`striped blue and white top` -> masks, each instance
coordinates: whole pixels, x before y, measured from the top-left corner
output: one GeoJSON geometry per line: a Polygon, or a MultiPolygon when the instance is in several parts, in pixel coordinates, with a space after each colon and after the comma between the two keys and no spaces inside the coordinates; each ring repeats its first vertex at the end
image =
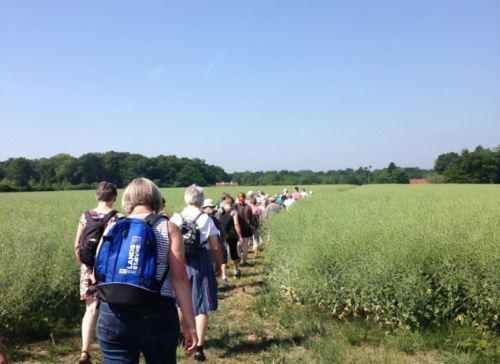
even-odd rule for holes
{"type": "MultiPolygon", "coordinates": [[[[166,219],[160,219],[153,225],[153,230],[155,234],[158,248],[157,265],[156,276],[159,281],[163,276],[168,266],[168,258],[170,246],[170,243],[168,235],[168,224],[166,219]]],[[[161,289],[161,295],[163,296],[175,298],[175,293],[171,281],[171,272],[169,271],[166,279],[161,289]]],[[[130,217],[144,220],[150,214],[137,214],[130,217]]]]}

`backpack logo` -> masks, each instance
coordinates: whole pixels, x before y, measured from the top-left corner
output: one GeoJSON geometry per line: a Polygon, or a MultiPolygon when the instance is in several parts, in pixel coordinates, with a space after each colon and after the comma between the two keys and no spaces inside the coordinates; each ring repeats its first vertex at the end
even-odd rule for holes
{"type": "Polygon", "coordinates": [[[79,253],[80,261],[89,266],[93,266],[95,263],[95,256],[97,248],[105,229],[109,222],[115,215],[117,211],[113,210],[101,218],[96,215],[91,214],[89,210],[85,214],[86,223],[82,231],[79,242],[80,248],[79,253]]]}
{"type": "Polygon", "coordinates": [[[186,255],[194,255],[199,253],[205,246],[205,242],[201,242],[201,234],[198,226],[196,222],[203,213],[204,212],[200,212],[194,220],[186,220],[181,213],[182,222],[180,228],[181,234],[183,235],[185,252],[186,255]]]}
{"type": "Polygon", "coordinates": [[[160,299],[160,291],[168,273],[168,266],[161,279],[157,279],[157,265],[158,249],[155,234],[152,227],[158,219],[167,217],[159,215],[149,215],[145,221],[128,217],[117,222],[104,238],[96,259],[95,271],[97,282],[97,289],[102,299],[109,303],[133,306],[152,303],[160,299]]]}
{"type": "Polygon", "coordinates": [[[140,245],[142,238],[139,236],[134,236],[133,238],[132,236],[128,257],[129,255],[127,270],[136,271],[138,268],[140,250],[141,246],[140,245]]]}

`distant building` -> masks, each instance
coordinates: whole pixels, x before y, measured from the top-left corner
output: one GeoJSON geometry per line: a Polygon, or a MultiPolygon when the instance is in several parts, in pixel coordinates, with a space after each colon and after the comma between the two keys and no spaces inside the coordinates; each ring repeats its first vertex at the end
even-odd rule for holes
{"type": "Polygon", "coordinates": [[[413,178],[415,179],[410,179],[409,182],[411,184],[427,184],[429,183],[427,179],[426,178],[420,179],[419,179],[413,178]]]}
{"type": "Polygon", "coordinates": [[[218,182],[217,181],[216,186],[237,186],[239,185],[238,182],[232,181],[230,182],[218,182]]]}

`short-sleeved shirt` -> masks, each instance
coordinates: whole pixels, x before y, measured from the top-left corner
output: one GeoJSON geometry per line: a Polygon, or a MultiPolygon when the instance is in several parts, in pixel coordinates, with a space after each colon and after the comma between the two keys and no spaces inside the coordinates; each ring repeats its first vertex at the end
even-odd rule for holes
{"type": "MultiPolygon", "coordinates": [[[[200,231],[200,238],[202,242],[207,241],[209,237],[215,235],[219,235],[220,233],[211,218],[205,213],[204,213],[195,221],[200,231]]],[[[182,223],[182,219],[193,221],[202,211],[198,208],[194,206],[188,206],[183,209],[181,213],[176,213],[172,216],[171,221],[180,227],[182,223]]]]}

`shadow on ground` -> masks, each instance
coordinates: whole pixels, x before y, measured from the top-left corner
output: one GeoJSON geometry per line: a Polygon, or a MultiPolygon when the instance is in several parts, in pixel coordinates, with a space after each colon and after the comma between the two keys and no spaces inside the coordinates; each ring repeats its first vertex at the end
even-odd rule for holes
{"type": "Polygon", "coordinates": [[[218,357],[223,358],[234,357],[236,352],[238,355],[245,354],[252,354],[265,352],[269,351],[272,347],[279,346],[282,350],[290,347],[294,347],[301,344],[304,340],[304,337],[296,336],[287,339],[269,338],[257,338],[251,341],[247,339],[246,335],[242,333],[236,333],[232,334],[224,333],[220,338],[207,340],[207,345],[211,347],[222,349],[222,353],[218,357]],[[230,343],[238,343],[234,345],[230,343]]]}

